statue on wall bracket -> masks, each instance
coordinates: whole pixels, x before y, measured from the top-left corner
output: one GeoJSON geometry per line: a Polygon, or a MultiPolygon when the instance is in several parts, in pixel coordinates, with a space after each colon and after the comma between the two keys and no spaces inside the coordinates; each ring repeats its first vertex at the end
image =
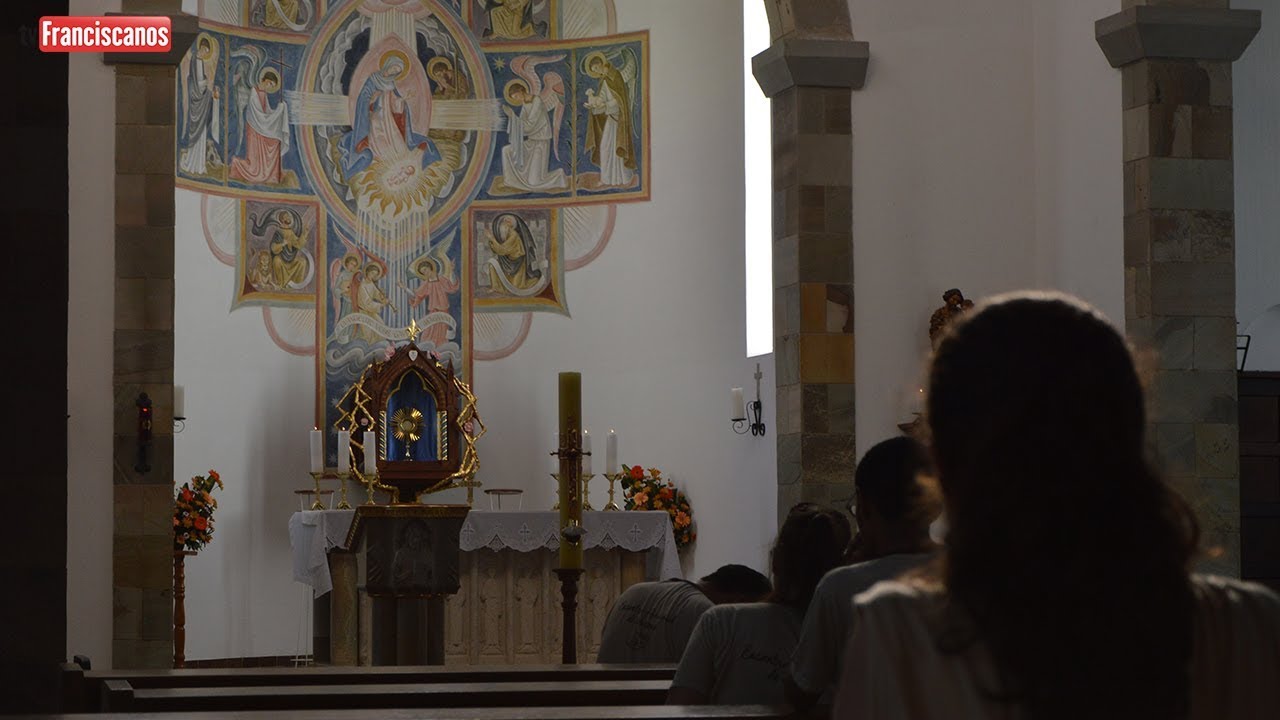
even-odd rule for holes
{"type": "Polygon", "coordinates": [[[474,444],[487,431],[476,409],[476,399],[469,386],[455,374],[452,361],[442,364],[435,354],[419,349],[416,343],[421,331],[414,321],[407,329],[408,343],[387,352],[386,359],[370,363],[338,403],[340,413],[334,429],[347,429],[362,442],[353,444],[353,454],[358,450],[362,457],[353,457],[352,467],[368,487],[389,493],[393,504],[418,503],[425,494],[466,486],[470,503],[479,461],[474,444]],[[365,477],[358,470],[364,468],[363,454],[376,453],[377,476],[365,477]],[[375,431],[376,447],[364,447],[362,434],[369,429],[375,431]]]}

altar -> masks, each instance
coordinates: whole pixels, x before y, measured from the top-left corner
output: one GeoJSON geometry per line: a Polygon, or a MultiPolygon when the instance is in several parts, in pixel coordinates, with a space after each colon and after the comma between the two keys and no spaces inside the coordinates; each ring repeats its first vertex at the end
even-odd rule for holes
{"type": "MultiPolygon", "coordinates": [[[[502,511],[472,509],[459,532],[461,591],[444,602],[445,660],[446,664],[543,664],[559,662],[561,645],[560,586],[553,573],[559,541],[558,512],[502,511]]],[[[314,638],[316,660],[337,665],[372,665],[372,603],[358,579],[364,577],[362,557],[346,546],[355,510],[320,510],[294,513],[289,523],[294,579],[313,588],[317,601],[314,638]]],[[[583,512],[585,567],[579,599],[577,643],[584,661],[595,657],[604,620],[613,602],[625,588],[640,581],[682,577],[670,515],[661,511],[583,512]]]]}

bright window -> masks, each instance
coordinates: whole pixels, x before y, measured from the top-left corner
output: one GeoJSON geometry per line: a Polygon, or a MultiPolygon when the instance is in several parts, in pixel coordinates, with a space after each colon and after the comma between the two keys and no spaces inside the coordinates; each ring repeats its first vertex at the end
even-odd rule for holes
{"type": "Polygon", "coordinates": [[[751,58],[768,47],[770,43],[768,20],[762,0],[744,0],[743,44],[744,52],[744,106],[745,212],[746,334],[747,356],[755,356],[771,353],[773,348],[772,224],[771,135],[771,102],[763,94],[751,72],[751,58]]]}

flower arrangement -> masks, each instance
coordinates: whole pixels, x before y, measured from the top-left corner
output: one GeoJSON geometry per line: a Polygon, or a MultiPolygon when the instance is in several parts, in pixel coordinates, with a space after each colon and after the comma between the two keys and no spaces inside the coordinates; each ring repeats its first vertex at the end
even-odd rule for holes
{"type": "Polygon", "coordinates": [[[214,530],[213,523],[213,512],[217,505],[217,500],[211,494],[214,488],[224,488],[218,472],[210,469],[205,476],[195,476],[188,482],[183,484],[176,493],[173,519],[175,552],[186,551],[198,551],[210,542],[214,530]]]}
{"type": "Polygon", "coordinates": [[[684,548],[696,539],[697,535],[693,525],[691,506],[686,496],[677,488],[672,480],[662,478],[660,469],[652,468],[645,469],[641,466],[628,466],[623,464],[623,485],[626,510],[654,510],[665,511],[671,515],[675,539],[677,548],[684,548]]]}

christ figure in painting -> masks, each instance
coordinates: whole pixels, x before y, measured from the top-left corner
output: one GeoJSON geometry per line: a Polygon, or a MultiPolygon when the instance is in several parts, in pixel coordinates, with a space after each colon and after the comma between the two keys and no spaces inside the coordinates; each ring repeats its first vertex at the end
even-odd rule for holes
{"type": "Polygon", "coordinates": [[[541,0],[536,5],[530,0],[477,0],[482,10],[488,14],[489,26],[482,32],[483,38],[508,39],[526,39],[536,35],[545,36],[547,31],[547,22],[533,22],[533,12],[541,9],[547,0],[541,0]]]}
{"type": "Polygon", "coordinates": [[[287,104],[282,99],[272,108],[269,97],[280,90],[281,84],[279,73],[272,67],[262,69],[258,83],[244,107],[243,125],[245,129],[244,156],[231,159],[230,176],[245,183],[264,185],[277,185],[281,183],[281,158],[290,148],[290,130],[287,104]]]}

